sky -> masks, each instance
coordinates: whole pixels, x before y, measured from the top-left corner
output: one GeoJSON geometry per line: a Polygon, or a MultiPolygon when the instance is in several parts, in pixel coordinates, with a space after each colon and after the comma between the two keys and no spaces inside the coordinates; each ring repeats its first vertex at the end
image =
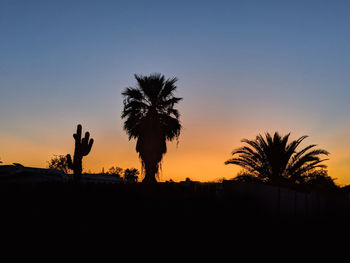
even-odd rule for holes
{"type": "Polygon", "coordinates": [[[304,145],[315,144],[331,153],[328,163],[329,173],[341,185],[350,184],[350,73],[350,1],[322,1],[242,1],[103,1],[48,0],[38,1],[0,0],[0,159],[6,164],[17,162],[27,166],[47,167],[47,162],[54,154],[74,153],[73,133],[80,122],[84,131],[88,130],[95,141],[92,151],[83,161],[85,171],[99,172],[112,166],[141,168],[133,139],[129,141],[120,117],[123,106],[122,90],[136,85],[134,74],[146,75],[157,72],[164,74],[167,78],[178,77],[176,96],[184,98],[178,105],[183,127],[178,143],[168,143],[168,152],[164,157],[160,179],[179,181],[188,177],[193,180],[210,181],[233,178],[241,168],[224,164],[234,149],[242,146],[241,138],[254,139],[257,134],[278,131],[282,134],[291,133],[291,139],[296,139],[303,135],[309,135],[304,145]]]}

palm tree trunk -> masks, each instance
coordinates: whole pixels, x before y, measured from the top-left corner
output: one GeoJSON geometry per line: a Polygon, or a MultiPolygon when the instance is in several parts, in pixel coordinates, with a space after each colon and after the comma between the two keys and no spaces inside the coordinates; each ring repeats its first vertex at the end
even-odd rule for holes
{"type": "Polygon", "coordinates": [[[157,170],[155,166],[154,168],[152,164],[150,168],[150,166],[146,166],[145,169],[145,177],[142,182],[142,183],[151,184],[157,183],[156,178],[155,179],[156,175],[157,170]]]}
{"type": "Polygon", "coordinates": [[[157,183],[156,176],[159,167],[158,162],[157,162],[153,160],[149,160],[148,162],[144,162],[145,174],[145,176],[142,182],[143,183],[152,184],[157,183]]]}
{"type": "Polygon", "coordinates": [[[152,184],[157,183],[156,179],[155,178],[155,174],[152,175],[152,174],[146,172],[145,178],[143,179],[142,183],[148,184],[152,184]]]}

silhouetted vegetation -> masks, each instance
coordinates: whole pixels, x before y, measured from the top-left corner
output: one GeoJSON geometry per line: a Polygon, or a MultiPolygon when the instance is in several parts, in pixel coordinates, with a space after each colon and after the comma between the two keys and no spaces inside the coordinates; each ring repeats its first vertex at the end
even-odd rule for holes
{"type": "Polygon", "coordinates": [[[325,150],[313,148],[317,145],[310,145],[297,152],[297,148],[300,144],[308,136],[303,136],[298,139],[288,143],[290,133],[282,137],[276,132],[273,137],[267,132],[265,138],[259,134],[255,140],[244,139],[241,141],[249,145],[235,150],[231,153],[234,157],[225,162],[225,164],[235,164],[244,168],[244,172],[236,179],[240,181],[253,181],[266,182],[274,184],[292,183],[293,184],[303,183],[309,179],[310,174],[315,174],[318,168],[324,169],[328,167],[321,163],[328,159],[321,159],[320,155],[326,155],[330,154],[325,150]]]}
{"type": "Polygon", "coordinates": [[[62,155],[53,155],[55,156],[51,158],[49,162],[48,160],[48,167],[51,169],[53,169],[64,172],[66,174],[68,173],[70,168],[68,166],[68,161],[66,156],[62,155]]]}
{"type": "Polygon", "coordinates": [[[339,190],[340,188],[339,186],[335,184],[334,179],[332,178],[328,175],[328,171],[324,169],[319,169],[321,170],[314,170],[310,171],[305,174],[305,179],[303,183],[311,189],[312,189],[324,192],[331,191],[339,190]]]}
{"type": "Polygon", "coordinates": [[[135,168],[128,168],[124,170],[123,168],[117,166],[113,166],[104,174],[111,176],[113,176],[119,178],[124,178],[124,181],[128,183],[137,183],[138,179],[138,175],[141,173],[135,168]]]}
{"type": "Polygon", "coordinates": [[[77,131],[73,136],[73,137],[75,141],[75,147],[73,160],[73,162],[70,154],[67,154],[66,158],[67,158],[68,165],[69,169],[73,170],[74,176],[75,181],[79,181],[81,179],[82,169],[82,160],[84,156],[88,155],[91,150],[94,140],[89,138],[90,136],[89,132],[86,132],[84,138],[81,138],[82,132],[82,126],[79,124],[77,127],[77,131]]]}
{"type": "Polygon", "coordinates": [[[106,173],[108,175],[114,176],[120,178],[122,177],[123,173],[123,169],[121,167],[115,166],[116,167],[112,166],[106,173]]]}
{"type": "Polygon", "coordinates": [[[139,171],[135,168],[129,168],[131,169],[126,169],[124,172],[124,180],[126,180],[126,182],[131,183],[136,183],[138,180],[139,171]]]}
{"type": "Polygon", "coordinates": [[[264,180],[259,177],[256,176],[250,173],[243,170],[244,171],[240,171],[235,178],[232,179],[235,181],[245,183],[264,183],[264,180]]]}
{"type": "Polygon", "coordinates": [[[175,84],[178,78],[165,79],[164,75],[158,74],[153,74],[149,76],[134,75],[137,81],[137,88],[128,87],[122,94],[124,97],[124,107],[121,118],[125,118],[124,127],[129,136],[129,140],[133,138],[137,139],[136,150],[139,154],[145,174],[143,182],[148,183],[155,183],[157,174],[159,170],[159,166],[163,156],[167,152],[166,142],[179,137],[181,129],[181,125],[179,121],[179,111],[173,107],[183,98],[174,97],[174,92],[177,88],[175,84]]]}

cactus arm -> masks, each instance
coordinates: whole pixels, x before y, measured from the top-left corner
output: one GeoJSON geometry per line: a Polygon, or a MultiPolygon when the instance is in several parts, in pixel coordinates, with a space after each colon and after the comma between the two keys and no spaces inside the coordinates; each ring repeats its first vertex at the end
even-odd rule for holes
{"type": "Polygon", "coordinates": [[[85,136],[81,141],[81,147],[82,155],[84,156],[87,154],[85,154],[87,150],[87,146],[90,134],[89,133],[88,131],[87,133],[86,131],[85,136]]]}
{"type": "Polygon", "coordinates": [[[75,143],[77,147],[81,142],[81,136],[82,130],[82,126],[79,124],[77,127],[77,132],[74,134],[73,135],[74,140],[75,138],[75,143]]]}
{"type": "Polygon", "coordinates": [[[89,154],[91,150],[94,140],[92,139],[90,139],[88,144],[86,144],[88,143],[84,144],[83,149],[83,155],[85,156],[89,154]]]}
{"type": "Polygon", "coordinates": [[[73,170],[74,168],[71,156],[72,155],[68,154],[66,156],[68,167],[69,169],[73,170]]]}
{"type": "Polygon", "coordinates": [[[88,154],[91,150],[92,146],[94,142],[93,138],[92,140],[91,138],[88,145],[88,154]]]}
{"type": "Polygon", "coordinates": [[[91,133],[87,132],[86,131],[85,136],[82,140],[82,144],[87,144],[89,140],[90,134],[91,133]]]}
{"type": "Polygon", "coordinates": [[[85,156],[91,151],[91,148],[93,144],[93,139],[89,139],[90,134],[88,133],[90,132],[86,132],[85,135],[85,136],[82,140],[81,146],[82,150],[82,155],[85,156]]]}

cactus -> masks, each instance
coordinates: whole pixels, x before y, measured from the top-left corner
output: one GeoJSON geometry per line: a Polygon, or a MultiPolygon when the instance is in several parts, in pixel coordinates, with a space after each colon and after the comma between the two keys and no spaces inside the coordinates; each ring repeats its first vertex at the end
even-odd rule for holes
{"type": "Polygon", "coordinates": [[[91,150],[94,141],[93,139],[89,139],[90,135],[89,132],[85,132],[85,137],[81,139],[82,131],[82,126],[79,124],[77,127],[77,131],[74,135],[73,133],[73,137],[75,140],[75,149],[74,153],[73,162],[70,154],[67,154],[67,160],[69,169],[73,170],[74,174],[74,180],[78,182],[81,178],[82,170],[82,158],[87,155],[88,155],[91,150]]]}

